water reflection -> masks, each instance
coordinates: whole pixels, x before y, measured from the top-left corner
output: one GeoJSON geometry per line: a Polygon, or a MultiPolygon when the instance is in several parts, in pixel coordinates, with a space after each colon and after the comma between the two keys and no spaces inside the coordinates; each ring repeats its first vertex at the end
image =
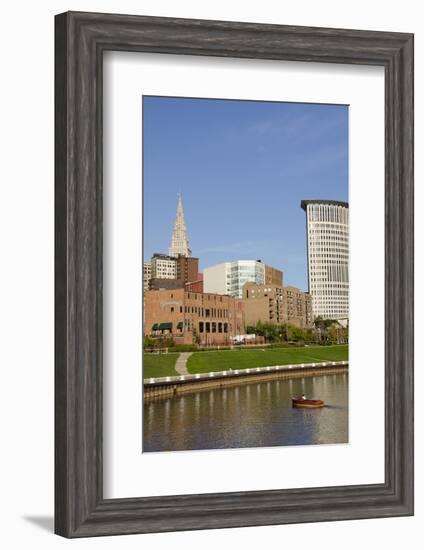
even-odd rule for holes
{"type": "Polygon", "coordinates": [[[158,401],[147,402],[144,407],[144,427],[143,452],[156,451],[232,448],[270,446],[342,443],[348,442],[348,374],[339,374],[288,380],[279,380],[197,392],[158,401]],[[292,409],[291,397],[303,393],[308,396],[323,399],[327,405],[322,409],[292,409]]]}

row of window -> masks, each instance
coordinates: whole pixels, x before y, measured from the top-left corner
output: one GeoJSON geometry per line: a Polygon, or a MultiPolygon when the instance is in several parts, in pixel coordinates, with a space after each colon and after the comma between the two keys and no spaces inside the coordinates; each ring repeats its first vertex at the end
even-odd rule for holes
{"type": "Polygon", "coordinates": [[[309,247],[309,258],[320,257],[324,259],[340,257],[347,260],[349,257],[349,251],[348,247],[346,247],[335,245],[337,246],[319,246],[309,247]]]}
{"type": "Polygon", "coordinates": [[[315,254],[322,252],[339,253],[348,254],[349,252],[348,246],[343,246],[338,244],[334,246],[323,245],[321,246],[310,246],[310,256],[313,256],[315,254]]]}
{"type": "Polygon", "coordinates": [[[349,235],[347,231],[334,230],[326,229],[313,229],[309,231],[309,238],[312,240],[348,240],[349,235]]]}
{"type": "Polygon", "coordinates": [[[310,235],[309,240],[310,246],[314,247],[320,244],[330,246],[349,246],[349,241],[348,236],[340,236],[336,237],[334,236],[330,236],[310,235]]]}
{"type": "Polygon", "coordinates": [[[313,232],[326,231],[337,231],[343,234],[349,235],[349,229],[347,225],[334,223],[329,224],[321,222],[317,222],[315,223],[313,222],[309,224],[308,229],[309,233],[313,232]]]}
{"type": "MultiPolygon", "coordinates": [[[[218,302],[217,301],[221,302],[223,301],[222,296],[214,296],[209,294],[197,293],[189,293],[191,292],[187,293],[187,298],[188,300],[192,299],[197,300],[199,296],[199,300],[203,297],[204,300],[211,301],[211,297],[212,297],[212,301],[218,302]]],[[[174,299],[174,294],[171,293],[170,296],[171,299],[174,299]]]]}
{"type": "Polygon", "coordinates": [[[322,290],[317,293],[312,294],[314,302],[315,301],[320,300],[329,299],[333,296],[335,300],[340,301],[347,300],[349,296],[348,297],[348,293],[344,294],[342,293],[338,294],[337,291],[328,291],[322,290]]]}
{"type": "MultiPolygon", "coordinates": [[[[229,316],[231,319],[231,313],[229,313],[227,309],[215,308],[206,308],[194,306],[184,306],[184,312],[187,313],[196,314],[202,317],[228,318],[229,316]]],[[[175,306],[170,306],[170,312],[173,313],[175,312],[175,306]]],[[[182,313],[183,311],[183,306],[179,306],[179,312],[182,313]]]]}
{"type": "Polygon", "coordinates": [[[346,298],[349,294],[348,290],[337,289],[327,288],[328,289],[322,288],[312,288],[312,294],[315,298],[316,297],[325,293],[328,293],[325,295],[341,296],[345,296],[346,298]]]}
{"type": "Polygon", "coordinates": [[[324,224],[310,224],[308,231],[310,235],[343,235],[347,236],[349,234],[348,227],[343,225],[332,224],[328,226],[324,224]]]}
{"type": "Polygon", "coordinates": [[[346,207],[334,205],[308,205],[308,219],[312,221],[332,222],[339,223],[348,224],[348,210],[346,207]]]}
{"type": "Polygon", "coordinates": [[[227,333],[230,328],[231,332],[231,324],[229,328],[228,323],[216,322],[199,322],[199,333],[227,333]]]}

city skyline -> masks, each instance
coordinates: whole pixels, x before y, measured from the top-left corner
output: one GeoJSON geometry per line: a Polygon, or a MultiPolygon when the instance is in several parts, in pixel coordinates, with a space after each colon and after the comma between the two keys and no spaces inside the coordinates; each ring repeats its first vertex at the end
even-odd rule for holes
{"type": "Polygon", "coordinates": [[[157,252],[166,252],[170,244],[179,192],[183,200],[186,225],[193,256],[200,258],[200,269],[226,261],[259,259],[282,270],[288,284],[307,290],[307,258],[304,214],[300,207],[300,201],[305,199],[348,200],[348,106],[169,98],[143,97],[144,113],[144,261],[157,252]]]}

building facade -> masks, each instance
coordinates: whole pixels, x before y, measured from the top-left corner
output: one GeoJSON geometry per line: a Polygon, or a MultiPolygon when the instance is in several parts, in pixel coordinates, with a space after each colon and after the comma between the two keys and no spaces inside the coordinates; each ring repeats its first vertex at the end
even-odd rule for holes
{"type": "Polygon", "coordinates": [[[186,290],[190,292],[202,293],[204,292],[203,279],[203,273],[198,273],[198,275],[197,280],[189,282],[188,281],[185,285],[186,290]]]}
{"type": "Polygon", "coordinates": [[[184,289],[177,289],[173,290],[154,290],[145,292],[144,307],[144,334],[153,337],[172,336],[177,344],[181,344],[222,345],[230,343],[232,337],[244,333],[243,311],[241,301],[229,296],[206,293],[200,293],[190,292],[184,289]]]}
{"type": "Polygon", "coordinates": [[[179,255],[176,260],[177,262],[177,277],[184,285],[187,283],[197,281],[199,277],[199,258],[189,257],[179,255]]]}
{"type": "Polygon", "coordinates": [[[344,202],[328,200],[302,200],[301,207],[306,213],[307,250],[308,262],[308,278],[309,292],[312,298],[312,309],[314,318],[319,316],[325,319],[346,319],[349,315],[349,218],[348,203],[344,202]]]}
{"type": "Polygon", "coordinates": [[[283,289],[281,286],[271,285],[260,285],[249,282],[244,284],[242,294],[242,299],[245,323],[247,327],[253,327],[259,322],[273,324],[282,324],[287,321],[284,314],[283,289]]]}
{"type": "Polygon", "coordinates": [[[152,263],[151,261],[147,261],[143,263],[143,291],[145,291],[149,290],[150,286],[150,281],[152,277],[152,263]]]}
{"type": "Polygon", "coordinates": [[[151,278],[149,286],[149,290],[159,290],[172,289],[183,288],[184,284],[180,280],[176,279],[169,279],[151,278]]]}
{"type": "Polygon", "coordinates": [[[283,275],[281,271],[265,264],[258,260],[237,260],[239,261],[227,262],[208,267],[203,270],[204,278],[204,288],[205,292],[212,292],[222,294],[227,294],[238,298],[242,298],[244,284],[250,282],[262,285],[268,280],[270,284],[282,286],[283,275]]]}
{"type": "Polygon", "coordinates": [[[282,324],[289,323],[304,328],[312,327],[312,303],[311,296],[294,287],[282,287],[278,285],[258,285],[254,283],[246,283],[243,287],[243,293],[242,300],[245,325],[253,328],[258,322],[273,324],[282,324]]]}
{"type": "Polygon", "coordinates": [[[283,285],[283,272],[280,270],[269,265],[265,264],[265,280],[264,284],[267,285],[272,285],[282,287],[283,285]]]}
{"type": "Polygon", "coordinates": [[[303,328],[307,328],[312,327],[313,323],[312,302],[312,298],[310,294],[302,292],[300,289],[294,287],[288,286],[283,288],[283,306],[284,314],[287,320],[287,323],[303,328]]]}
{"type": "Polygon", "coordinates": [[[154,279],[177,279],[177,258],[172,256],[167,255],[158,253],[155,253],[151,259],[151,277],[154,279]]]}

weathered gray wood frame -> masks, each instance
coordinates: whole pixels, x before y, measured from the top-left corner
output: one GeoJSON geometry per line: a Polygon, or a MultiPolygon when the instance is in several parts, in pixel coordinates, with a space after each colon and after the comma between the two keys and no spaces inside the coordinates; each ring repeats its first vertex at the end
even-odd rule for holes
{"type": "Polygon", "coordinates": [[[300,27],[70,12],[56,16],[55,61],[56,80],[55,247],[56,306],[55,365],[55,530],[60,536],[73,537],[231,527],[411,515],[413,511],[413,34],[300,27]],[[102,55],[105,50],[116,50],[352,64],[380,65],[385,67],[385,259],[385,480],[383,484],[334,487],[104,500],[102,496],[102,55]]]}

